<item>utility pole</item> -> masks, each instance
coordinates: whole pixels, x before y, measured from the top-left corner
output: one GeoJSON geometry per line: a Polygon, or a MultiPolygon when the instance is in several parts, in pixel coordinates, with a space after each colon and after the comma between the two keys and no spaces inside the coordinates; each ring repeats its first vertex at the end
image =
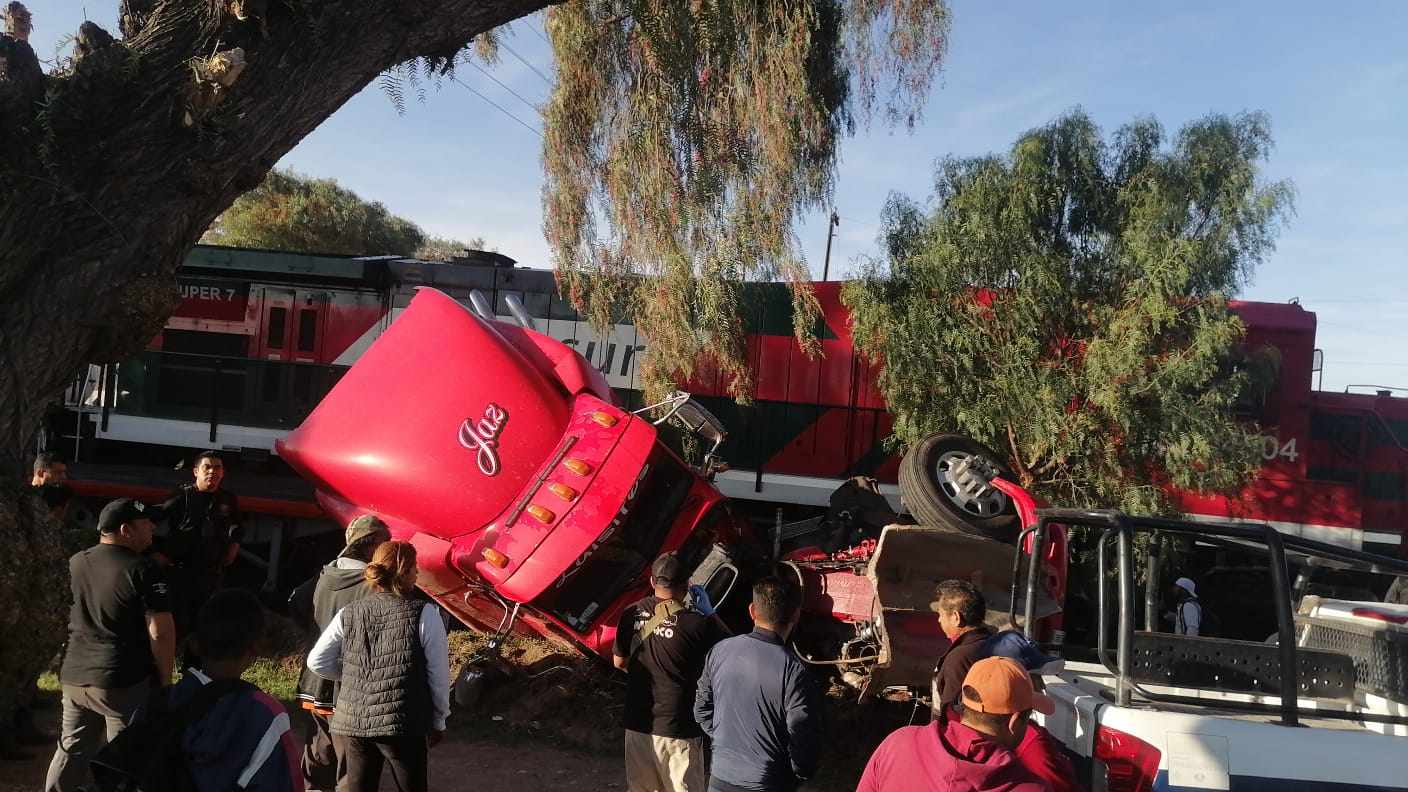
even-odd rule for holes
{"type": "Polygon", "coordinates": [[[828,236],[824,261],[823,282],[828,280],[829,272],[829,261],[833,236],[835,228],[839,226],[840,219],[833,207],[828,223],[828,236]]]}

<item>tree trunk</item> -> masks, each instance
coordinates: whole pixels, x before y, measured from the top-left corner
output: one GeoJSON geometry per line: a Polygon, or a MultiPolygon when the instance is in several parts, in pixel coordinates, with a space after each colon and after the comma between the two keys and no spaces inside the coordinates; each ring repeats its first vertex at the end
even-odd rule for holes
{"type": "Polygon", "coordinates": [[[80,31],[73,65],[44,77],[27,43],[0,36],[0,540],[7,551],[0,556],[0,731],[8,731],[15,689],[51,656],[62,635],[62,614],[69,597],[66,571],[56,536],[19,483],[26,478],[26,446],[47,407],[86,363],[118,361],[140,349],[161,327],[177,302],[174,271],[211,221],[240,194],[256,186],[279,159],[344,103],[387,69],[416,57],[450,58],[476,35],[550,5],[541,0],[122,0],[124,40],[114,42],[89,22],[80,31]],[[222,75],[219,66],[238,65],[235,52],[211,68],[205,59],[239,47],[247,66],[222,75]]]}

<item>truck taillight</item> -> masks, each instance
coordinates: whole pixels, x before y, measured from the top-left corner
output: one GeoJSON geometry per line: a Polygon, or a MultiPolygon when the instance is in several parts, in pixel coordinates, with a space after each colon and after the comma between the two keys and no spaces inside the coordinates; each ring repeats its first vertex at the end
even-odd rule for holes
{"type": "Polygon", "coordinates": [[[1100,773],[1100,765],[1103,765],[1105,780],[1104,789],[1108,792],[1152,792],[1156,780],[1161,757],[1160,751],[1148,743],[1130,734],[1103,725],[1097,730],[1093,758],[1097,761],[1096,772],[1100,773]]]}

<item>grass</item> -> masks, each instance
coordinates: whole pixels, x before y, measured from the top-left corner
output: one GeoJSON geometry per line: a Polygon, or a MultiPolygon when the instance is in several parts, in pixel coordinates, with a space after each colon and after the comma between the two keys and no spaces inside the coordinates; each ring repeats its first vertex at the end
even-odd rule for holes
{"type": "MultiPolygon", "coordinates": [[[[301,666],[302,655],[277,658],[260,658],[243,675],[244,680],[257,686],[274,697],[285,702],[292,701],[296,695],[301,666]]],[[[53,672],[45,672],[38,678],[37,687],[41,692],[58,695],[61,691],[58,675],[53,672]]]]}
{"type": "Polygon", "coordinates": [[[292,655],[279,658],[260,658],[241,675],[245,681],[255,685],[273,697],[285,703],[292,702],[296,696],[303,659],[301,655],[292,655]]]}

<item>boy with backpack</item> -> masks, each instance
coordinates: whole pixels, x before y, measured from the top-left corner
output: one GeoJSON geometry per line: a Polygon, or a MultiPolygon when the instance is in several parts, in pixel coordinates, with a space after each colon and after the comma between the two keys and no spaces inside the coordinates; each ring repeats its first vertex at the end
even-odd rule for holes
{"type": "Polygon", "coordinates": [[[182,750],[198,792],[225,792],[234,788],[248,792],[303,792],[304,787],[299,765],[299,746],[291,731],[288,713],[277,700],[253,685],[239,679],[253,662],[265,627],[265,615],[258,598],[244,589],[227,589],[214,593],[199,612],[196,641],[203,668],[190,668],[171,692],[170,704],[175,710],[210,685],[225,684],[232,690],[217,700],[206,716],[188,724],[182,742],[182,750]]]}
{"type": "Polygon", "coordinates": [[[244,589],[226,589],[213,594],[199,611],[195,641],[202,660],[202,668],[189,668],[164,701],[138,714],[134,723],[94,759],[92,768],[99,792],[303,792],[304,786],[298,763],[299,747],[290,730],[289,716],[280,703],[257,687],[239,679],[253,662],[266,621],[259,599],[244,589]]]}

